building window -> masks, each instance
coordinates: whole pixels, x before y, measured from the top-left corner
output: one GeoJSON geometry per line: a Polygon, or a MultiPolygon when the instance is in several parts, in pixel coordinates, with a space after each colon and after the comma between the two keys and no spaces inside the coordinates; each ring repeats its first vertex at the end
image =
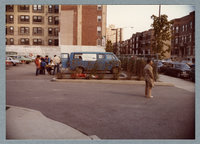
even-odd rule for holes
{"type": "Polygon", "coordinates": [[[12,15],[6,15],[6,23],[14,23],[14,16],[12,15]]]}
{"type": "Polygon", "coordinates": [[[187,49],[187,53],[189,57],[191,54],[191,50],[189,46],[187,49]]]}
{"type": "Polygon", "coordinates": [[[101,16],[97,16],[97,22],[101,22],[101,16]]]}
{"type": "Polygon", "coordinates": [[[182,31],[184,32],[184,24],[182,27],[182,31]]]}
{"type": "Polygon", "coordinates": [[[178,38],[175,39],[175,44],[178,44],[178,38]]]}
{"type": "Polygon", "coordinates": [[[59,5],[49,5],[48,8],[48,12],[51,13],[59,13],[59,5]]]}
{"type": "Polygon", "coordinates": [[[52,28],[48,28],[48,34],[49,36],[53,35],[53,29],[52,28]]]}
{"type": "Polygon", "coordinates": [[[138,48],[138,42],[136,45],[136,48],[138,48]]]}
{"type": "Polygon", "coordinates": [[[59,28],[54,28],[54,36],[58,36],[59,32],[59,28]]]}
{"type": "Polygon", "coordinates": [[[190,29],[192,29],[193,25],[192,27],[192,22],[190,22],[190,29]]]}
{"type": "Polygon", "coordinates": [[[33,27],[33,35],[42,35],[43,31],[41,27],[33,27]]]}
{"type": "Polygon", "coordinates": [[[27,15],[21,15],[19,20],[20,20],[21,23],[28,23],[30,19],[31,18],[27,15]]]}
{"type": "Polygon", "coordinates": [[[42,45],[42,40],[40,39],[33,39],[33,45],[42,45]]]}
{"type": "Polygon", "coordinates": [[[29,10],[29,5],[19,5],[18,7],[18,11],[23,11],[28,12],[29,10]]]}
{"type": "Polygon", "coordinates": [[[33,23],[41,23],[43,18],[41,17],[43,16],[33,16],[33,23]]]}
{"type": "Polygon", "coordinates": [[[187,40],[187,39],[186,35],[185,38],[185,44],[187,40]]]}
{"type": "Polygon", "coordinates": [[[41,5],[33,5],[33,12],[43,12],[43,6],[41,5]]]}
{"type": "Polygon", "coordinates": [[[14,39],[12,38],[10,38],[10,45],[14,45],[14,39]]]}
{"type": "Polygon", "coordinates": [[[14,33],[14,27],[12,26],[11,25],[8,29],[6,26],[6,34],[9,35],[13,35],[14,33]]]}
{"type": "Polygon", "coordinates": [[[192,40],[192,37],[190,33],[189,38],[189,42],[193,41],[192,40]]]}
{"type": "Polygon", "coordinates": [[[20,27],[20,34],[29,34],[29,27],[20,27]]]}
{"type": "Polygon", "coordinates": [[[176,29],[176,33],[180,32],[179,31],[179,27],[177,25],[176,29]]]}
{"type": "Polygon", "coordinates": [[[185,25],[185,28],[187,32],[187,25],[185,25]]]}
{"type": "Polygon", "coordinates": [[[53,43],[52,39],[49,39],[48,41],[48,45],[53,45],[53,43]]]}
{"type": "Polygon", "coordinates": [[[48,24],[53,24],[53,18],[54,17],[50,16],[48,18],[48,24]]]}
{"type": "Polygon", "coordinates": [[[57,46],[59,45],[59,40],[57,39],[54,40],[54,45],[57,46]]]}
{"type": "Polygon", "coordinates": [[[59,5],[54,5],[54,13],[59,13],[59,5]]]}
{"type": "Polygon", "coordinates": [[[97,45],[99,45],[100,47],[101,43],[101,39],[97,39],[97,45]]]}
{"type": "Polygon", "coordinates": [[[20,44],[23,45],[29,45],[29,39],[27,38],[21,38],[20,40],[20,44]]]}
{"type": "Polygon", "coordinates": [[[102,5],[97,5],[97,10],[102,10],[102,5]]]}
{"type": "Polygon", "coordinates": [[[98,25],[97,30],[98,35],[101,35],[101,27],[99,26],[98,25]]]}
{"type": "Polygon", "coordinates": [[[14,12],[14,5],[6,5],[6,12],[14,12]]]}
{"type": "Polygon", "coordinates": [[[57,25],[59,24],[59,17],[57,16],[55,17],[54,18],[54,24],[57,25]]]}

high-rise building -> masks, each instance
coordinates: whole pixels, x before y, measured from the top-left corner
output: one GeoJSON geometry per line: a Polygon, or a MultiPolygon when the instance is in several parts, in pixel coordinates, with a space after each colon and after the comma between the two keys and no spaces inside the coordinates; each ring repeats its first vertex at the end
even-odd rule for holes
{"type": "Polygon", "coordinates": [[[60,17],[61,21],[60,26],[60,45],[75,45],[90,46],[105,46],[106,30],[106,16],[107,10],[105,5],[63,5],[61,6],[60,17]]]}
{"type": "Polygon", "coordinates": [[[59,18],[59,14],[60,6],[58,5],[6,5],[6,44],[9,45],[21,45],[50,46],[58,46],[59,44],[59,23],[60,25],[59,18]]]}

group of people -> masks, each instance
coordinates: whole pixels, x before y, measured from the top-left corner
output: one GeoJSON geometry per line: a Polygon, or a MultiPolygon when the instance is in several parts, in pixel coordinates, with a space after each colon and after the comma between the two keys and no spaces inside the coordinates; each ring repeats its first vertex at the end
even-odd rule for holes
{"type": "Polygon", "coordinates": [[[52,70],[53,71],[53,75],[55,75],[57,69],[57,74],[59,71],[59,65],[61,61],[60,62],[60,58],[56,55],[54,55],[53,59],[50,59],[47,54],[45,57],[42,57],[39,55],[38,54],[35,60],[36,70],[36,75],[37,77],[40,73],[41,74],[45,75],[45,71],[49,72],[48,73],[48,74],[52,74],[52,70]]]}

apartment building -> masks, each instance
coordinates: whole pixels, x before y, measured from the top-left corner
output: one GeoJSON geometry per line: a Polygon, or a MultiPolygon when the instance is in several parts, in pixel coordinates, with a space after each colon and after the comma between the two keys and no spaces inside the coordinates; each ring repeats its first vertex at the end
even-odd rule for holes
{"type": "Polygon", "coordinates": [[[90,46],[105,46],[106,38],[106,20],[107,10],[105,5],[63,5],[61,6],[60,17],[61,21],[60,26],[60,45],[73,45],[90,46]]]}
{"type": "Polygon", "coordinates": [[[154,34],[152,29],[148,29],[150,30],[142,32],[138,32],[134,34],[133,34],[131,38],[124,41],[121,45],[120,49],[120,53],[125,54],[133,54],[137,55],[142,54],[151,54],[152,49],[151,47],[151,43],[154,36],[152,35],[154,34]]]}
{"type": "Polygon", "coordinates": [[[59,24],[60,24],[59,20],[59,16],[60,6],[58,5],[6,5],[6,45],[16,45],[47,46],[58,46],[59,44],[59,24]]]}
{"type": "Polygon", "coordinates": [[[174,59],[180,60],[184,59],[189,60],[194,60],[195,56],[195,11],[194,11],[189,14],[189,15],[176,19],[173,20],[172,32],[171,49],[171,57],[174,59]]]}

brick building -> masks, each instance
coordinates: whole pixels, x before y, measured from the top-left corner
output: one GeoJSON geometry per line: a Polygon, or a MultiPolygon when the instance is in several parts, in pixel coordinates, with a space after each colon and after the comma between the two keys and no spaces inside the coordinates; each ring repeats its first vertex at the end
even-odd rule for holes
{"type": "Polygon", "coordinates": [[[59,42],[58,36],[59,34],[59,5],[6,5],[6,45],[29,45],[42,46],[40,45],[47,46],[58,46],[59,42]]]}
{"type": "Polygon", "coordinates": [[[195,58],[195,13],[194,11],[189,14],[189,15],[176,19],[173,20],[172,32],[171,49],[171,56],[173,59],[182,60],[184,59],[191,60],[195,58]]]}
{"type": "Polygon", "coordinates": [[[105,46],[106,30],[106,6],[100,5],[6,5],[6,45],[18,45],[41,46],[48,46],[71,45],[96,46],[105,46]]]}
{"type": "Polygon", "coordinates": [[[138,32],[132,35],[132,37],[130,39],[126,40],[121,44],[120,51],[121,54],[133,54],[137,55],[144,54],[151,54],[151,49],[152,51],[151,44],[152,40],[154,36],[153,35],[153,30],[151,29],[147,30],[149,31],[139,32],[138,32]]]}
{"type": "Polygon", "coordinates": [[[93,46],[105,46],[106,30],[106,6],[102,5],[62,5],[61,7],[60,16],[61,20],[60,27],[60,45],[74,45],[93,46]]]}

